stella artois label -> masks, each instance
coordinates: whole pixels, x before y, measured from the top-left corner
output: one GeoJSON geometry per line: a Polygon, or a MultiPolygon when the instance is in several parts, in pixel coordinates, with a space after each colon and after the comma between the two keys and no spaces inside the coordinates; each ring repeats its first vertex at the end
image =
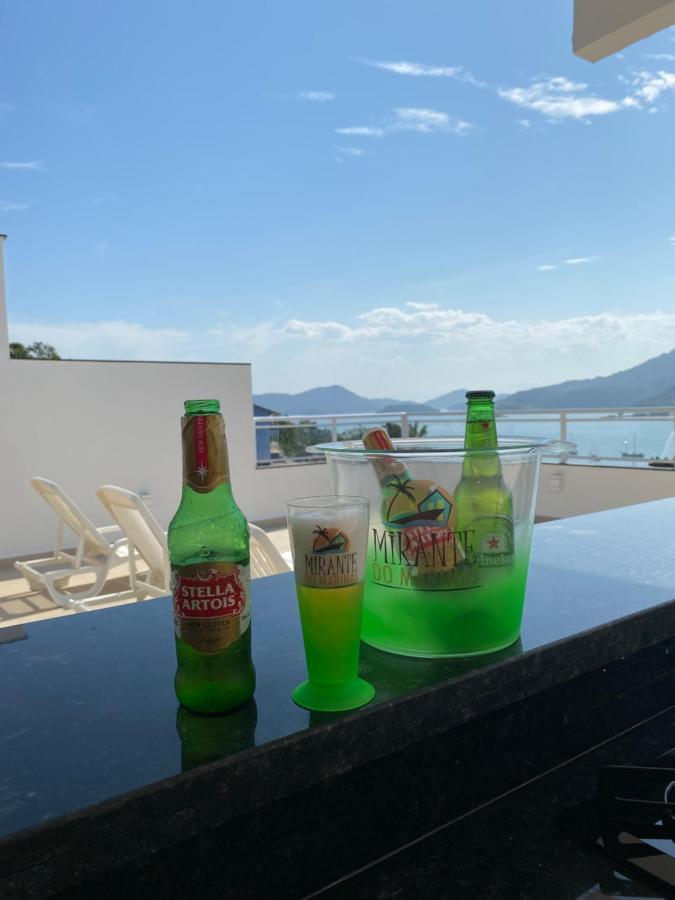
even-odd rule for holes
{"type": "Polygon", "coordinates": [[[207,493],[219,485],[229,481],[229,469],[223,417],[219,414],[186,416],[182,418],[183,464],[183,482],[198,493],[207,493]]]}
{"type": "Polygon", "coordinates": [[[171,578],[176,635],[202,653],[216,653],[223,650],[244,634],[250,624],[250,580],[249,567],[233,563],[212,562],[172,568],[171,578]]]}

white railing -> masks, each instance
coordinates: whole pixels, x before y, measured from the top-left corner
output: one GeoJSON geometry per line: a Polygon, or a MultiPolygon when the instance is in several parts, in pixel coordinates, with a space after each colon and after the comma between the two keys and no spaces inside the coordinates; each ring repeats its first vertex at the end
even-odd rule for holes
{"type": "MultiPolygon", "coordinates": [[[[641,466],[648,464],[650,459],[675,457],[675,407],[632,407],[614,408],[604,407],[590,409],[576,408],[529,411],[497,410],[499,432],[506,436],[524,434],[556,438],[577,443],[577,450],[563,462],[641,466]]],[[[359,413],[332,415],[298,415],[255,417],[257,464],[263,466],[323,462],[323,458],[306,453],[306,447],[314,443],[360,437],[365,429],[380,424],[389,424],[394,437],[434,436],[438,437],[463,435],[465,416],[464,409],[431,413],[390,412],[386,413],[359,413]]]]}

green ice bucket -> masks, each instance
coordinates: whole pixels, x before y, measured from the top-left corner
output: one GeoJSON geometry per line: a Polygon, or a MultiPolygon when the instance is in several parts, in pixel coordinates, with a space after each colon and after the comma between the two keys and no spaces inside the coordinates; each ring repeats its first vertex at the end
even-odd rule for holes
{"type": "Polygon", "coordinates": [[[376,648],[398,654],[421,657],[448,657],[484,654],[507,647],[519,639],[528,569],[539,471],[542,457],[558,457],[575,448],[571,443],[533,438],[502,439],[496,450],[464,450],[463,438],[394,440],[394,450],[369,450],[359,440],[321,444],[309,449],[325,454],[334,493],[369,497],[371,510],[361,639],[376,648]]]}

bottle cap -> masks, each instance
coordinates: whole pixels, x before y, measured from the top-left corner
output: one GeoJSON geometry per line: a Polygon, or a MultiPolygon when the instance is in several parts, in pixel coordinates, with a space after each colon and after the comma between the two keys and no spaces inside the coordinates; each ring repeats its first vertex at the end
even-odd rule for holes
{"type": "Polygon", "coordinates": [[[491,390],[470,390],[472,391],[467,391],[465,396],[467,400],[476,399],[488,399],[493,400],[495,397],[495,392],[491,390]]]}
{"type": "Polygon", "coordinates": [[[188,400],[184,401],[185,415],[206,415],[220,413],[220,401],[213,399],[198,399],[196,400],[188,400]]]}

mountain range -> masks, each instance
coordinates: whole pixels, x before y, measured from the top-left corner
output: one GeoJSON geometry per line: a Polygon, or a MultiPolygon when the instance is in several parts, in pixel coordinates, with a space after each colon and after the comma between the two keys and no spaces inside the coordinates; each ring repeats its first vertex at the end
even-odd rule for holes
{"type": "Polygon", "coordinates": [[[540,387],[511,394],[500,403],[504,409],[589,408],[595,407],[664,406],[675,405],[675,349],[635,366],[608,376],[568,381],[544,387],[540,387]]]}
{"type": "Polygon", "coordinates": [[[257,405],[285,415],[309,415],[387,412],[409,412],[413,413],[434,412],[440,409],[452,409],[463,408],[465,401],[465,389],[457,390],[431,399],[423,403],[392,398],[365,398],[339,385],[311,388],[298,394],[280,393],[269,393],[255,394],[253,398],[257,405]]]}
{"type": "MultiPolygon", "coordinates": [[[[497,395],[497,403],[504,409],[533,409],[647,406],[675,406],[675,349],[628,369],[606,376],[587,379],[578,379],[522,391],[509,395],[497,395]]],[[[392,398],[366,398],[338,385],[314,388],[297,394],[271,393],[253,395],[255,403],[279,413],[287,415],[307,415],[382,412],[400,412],[421,413],[465,408],[465,389],[459,389],[431,398],[423,403],[392,398]]]]}

